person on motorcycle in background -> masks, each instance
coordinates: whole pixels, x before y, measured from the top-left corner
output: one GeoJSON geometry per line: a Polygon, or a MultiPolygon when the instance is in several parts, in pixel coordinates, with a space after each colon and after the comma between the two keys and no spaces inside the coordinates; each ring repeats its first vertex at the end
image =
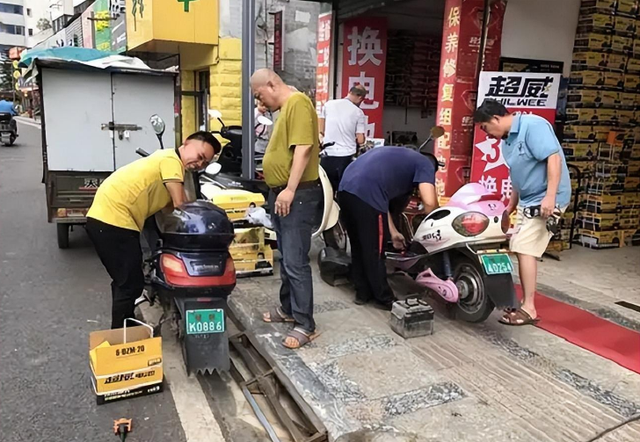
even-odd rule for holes
{"type": "MultiPolygon", "coordinates": [[[[9,113],[13,117],[18,116],[18,112],[17,112],[13,102],[2,99],[0,102],[0,113],[9,113]]],[[[10,128],[17,134],[17,124],[16,119],[12,118],[10,122],[10,128]]]]}
{"type": "Polygon", "coordinates": [[[563,151],[551,124],[540,116],[523,114],[517,115],[509,113],[505,106],[496,100],[486,99],[474,114],[475,123],[489,136],[503,141],[503,154],[509,169],[513,189],[507,209],[510,214],[517,210],[516,230],[510,241],[510,250],[518,255],[519,275],[523,287],[524,299],[521,307],[515,310],[507,310],[500,320],[504,324],[517,326],[531,324],[538,321],[534,300],[537,281],[537,259],[543,255],[553,235],[547,228],[547,220],[551,217],[553,222],[557,221],[569,205],[571,197],[571,186],[569,173],[563,151]],[[532,215],[531,208],[539,208],[540,216],[532,215]]]}
{"type": "Polygon", "coordinates": [[[211,133],[202,131],[193,134],[186,139],[183,145],[175,149],[159,150],[148,156],[137,160],[116,170],[99,186],[92,204],[87,214],[86,230],[102,263],[112,279],[112,328],[122,328],[125,319],[134,317],[135,300],[141,295],[144,288],[144,277],[142,268],[143,258],[140,242],[140,235],[146,219],[165,208],[177,207],[188,201],[183,185],[185,169],[195,171],[205,168],[221,150],[221,145],[211,133]]]}
{"type": "Polygon", "coordinates": [[[318,121],[321,142],[327,145],[322,152],[321,165],[325,171],[335,192],[338,187],[344,171],[351,162],[359,146],[365,143],[365,130],[366,120],[365,115],[360,106],[368,93],[364,86],[357,84],[351,88],[347,97],[326,102],[320,113],[318,121]]]}
{"type": "Polygon", "coordinates": [[[259,156],[263,156],[267,147],[271,133],[271,127],[258,122],[258,117],[263,116],[272,119],[267,116],[270,112],[264,104],[258,100],[255,100],[255,108],[254,112],[255,126],[255,153],[259,155],[259,156]]]}
{"type": "Polygon", "coordinates": [[[370,150],[351,163],[346,169],[339,186],[338,199],[350,242],[352,258],[352,279],[356,288],[355,304],[361,305],[373,300],[382,308],[390,310],[395,297],[387,281],[384,248],[390,236],[395,249],[404,249],[405,239],[395,226],[392,217],[392,211],[403,211],[417,185],[426,215],[438,207],[435,185],[436,166],[430,158],[406,147],[381,147],[370,150]]]}

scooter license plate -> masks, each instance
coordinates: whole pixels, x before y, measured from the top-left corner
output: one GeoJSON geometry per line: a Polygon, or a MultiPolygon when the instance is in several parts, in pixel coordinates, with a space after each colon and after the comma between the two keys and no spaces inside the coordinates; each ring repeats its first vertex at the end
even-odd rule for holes
{"type": "Polygon", "coordinates": [[[186,320],[185,322],[187,334],[200,334],[221,333],[225,331],[225,326],[224,309],[204,309],[200,310],[186,310],[186,320]]]}
{"type": "Polygon", "coordinates": [[[512,273],[513,269],[512,262],[508,254],[504,253],[499,253],[497,254],[485,254],[481,255],[481,261],[485,270],[488,275],[503,274],[507,274],[512,273]]]}

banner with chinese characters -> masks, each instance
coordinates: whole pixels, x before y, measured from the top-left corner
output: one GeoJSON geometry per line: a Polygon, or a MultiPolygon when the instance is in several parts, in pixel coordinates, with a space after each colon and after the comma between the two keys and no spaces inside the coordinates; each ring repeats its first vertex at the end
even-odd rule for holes
{"type": "Polygon", "coordinates": [[[273,13],[274,21],[273,50],[273,70],[278,73],[282,73],[284,66],[284,51],[283,45],[284,37],[283,32],[284,28],[283,19],[283,11],[281,10],[273,13]]]}
{"type": "Polygon", "coordinates": [[[331,38],[332,12],[319,14],[318,22],[317,41],[317,57],[316,80],[316,108],[319,113],[329,97],[329,87],[331,52],[331,46],[332,40],[331,38]]]}
{"type": "Polygon", "coordinates": [[[366,132],[366,138],[380,138],[384,137],[382,128],[383,114],[387,35],[387,18],[364,17],[345,21],[343,25],[343,53],[342,76],[341,82],[342,86],[342,96],[346,96],[351,87],[358,84],[362,85],[367,89],[368,93],[361,107],[367,117],[366,132]]]}
{"type": "MultiPolygon", "coordinates": [[[[477,85],[477,68],[481,40],[484,0],[446,0],[443,29],[437,114],[436,123],[445,129],[445,135],[436,141],[435,153],[444,166],[437,172],[436,185],[439,196],[450,196],[468,181],[471,162],[473,138],[473,113],[476,105],[477,85]]],[[[502,24],[505,8],[504,1],[491,2],[490,20],[488,24],[487,37],[484,55],[484,68],[490,70],[498,69],[501,47],[502,24]]]]}
{"type": "MultiPolygon", "coordinates": [[[[555,120],[558,95],[561,74],[534,73],[488,72],[481,72],[478,96],[478,106],[487,98],[495,99],[503,104],[511,113],[523,113],[539,115],[553,124],[555,120]]],[[[512,186],[508,168],[505,161],[502,150],[502,140],[496,140],[490,137],[480,129],[476,128],[474,138],[474,146],[471,176],[471,181],[482,183],[488,190],[500,193],[508,200],[511,195],[512,186]]]]}

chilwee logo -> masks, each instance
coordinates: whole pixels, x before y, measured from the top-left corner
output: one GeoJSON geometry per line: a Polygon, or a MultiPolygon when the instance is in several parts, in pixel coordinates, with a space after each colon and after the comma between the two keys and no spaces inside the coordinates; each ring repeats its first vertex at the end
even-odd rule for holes
{"type": "Polygon", "coordinates": [[[554,77],[550,76],[542,78],[528,78],[517,75],[498,75],[492,77],[485,97],[497,100],[507,107],[546,107],[554,81],[554,77]]]}

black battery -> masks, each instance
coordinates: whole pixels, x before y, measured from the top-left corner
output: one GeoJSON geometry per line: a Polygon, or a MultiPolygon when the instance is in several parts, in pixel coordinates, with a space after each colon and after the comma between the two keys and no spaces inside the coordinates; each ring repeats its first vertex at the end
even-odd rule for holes
{"type": "Polygon", "coordinates": [[[426,301],[416,298],[408,298],[408,299],[394,302],[391,312],[389,323],[392,330],[401,336],[406,339],[416,337],[430,335],[433,333],[434,325],[434,310],[426,301]]]}

